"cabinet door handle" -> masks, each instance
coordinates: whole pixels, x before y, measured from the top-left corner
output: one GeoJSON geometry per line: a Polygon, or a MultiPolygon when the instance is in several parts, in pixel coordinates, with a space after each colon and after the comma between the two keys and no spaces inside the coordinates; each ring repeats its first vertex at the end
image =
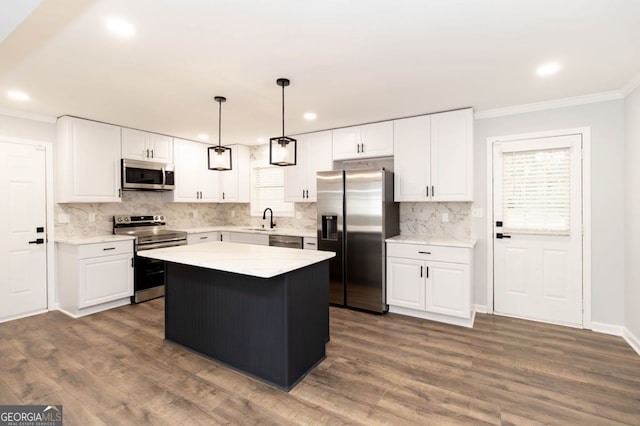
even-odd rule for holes
{"type": "Polygon", "coordinates": [[[429,186],[426,186],[426,197],[429,197],[429,186]]]}
{"type": "Polygon", "coordinates": [[[151,153],[151,158],[154,158],[154,151],[152,148],[151,153]]]}
{"type": "Polygon", "coordinates": [[[226,193],[222,192],[222,197],[223,201],[225,198],[225,194],[226,193]]]}
{"type": "Polygon", "coordinates": [[[430,255],[431,253],[432,252],[422,251],[417,252],[420,254],[425,254],[430,255]]]}
{"type": "Polygon", "coordinates": [[[431,187],[431,191],[432,195],[430,196],[434,197],[435,195],[435,190],[433,184],[431,187]]]}
{"type": "Polygon", "coordinates": [[[131,267],[134,268],[134,259],[132,256],[131,261],[131,267]]]}
{"type": "Polygon", "coordinates": [[[357,147],[357,153],[360,153],[360,145],[358,142],[357,147]]]}
{"type": "Polygon", "coordinates": [[[363,154],[365,151],[365,147],[364,149],[365,144],[363,143],[360,145],[362,146],[361,151],[363,154]]]}
{"type": "Polygon", "coordinates": [[[121,198],[122,198],[122,191],[120,187],[118,190],[118,197],[121,198]]]}
{"type": "Polygon", "coordinates": [[[423,277],[423,266],[420,266],[420,277],[423,277]]]}
{"type": "Polygon", "coordinates": [[[115,250],[115,247],[106,247],[108,248],[103,248],[103,251],[106,251],[115,250]]]}
{"type": "Polygon", "coordinates": [[[210,238],[207,236],[202,236],[201,235],[200,240],[204,240],[210,238]]]}
{"type": "Polygon", "coordinates": [[[149,149],[146,149],[146,157],[149,158],[149,149]]]}
{"type": "Polygon", "coordinates": [[[429,276],[429,267],[426,267],[426,277],[428,280],[429,276]]]}

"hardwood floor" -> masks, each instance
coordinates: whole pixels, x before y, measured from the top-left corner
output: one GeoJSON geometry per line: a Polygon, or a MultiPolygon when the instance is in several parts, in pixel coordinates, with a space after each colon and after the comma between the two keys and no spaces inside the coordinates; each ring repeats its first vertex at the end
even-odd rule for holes
{"type": "Polygon", "coordinates": [[[424,424],[640,424],[640,358],[621,338],[580,330],[489,315],[478,315],[473,330],[390,314],[379,316],[331,307],[331,341],[327,346],[327,358],[288,394],[163,341],[163,298],[141,304],[127,306],[76,320],[55,312],[0,324],[0,404],[62,404],[65,425],[190,424],[390,424],[395,425],[424,424]]]}

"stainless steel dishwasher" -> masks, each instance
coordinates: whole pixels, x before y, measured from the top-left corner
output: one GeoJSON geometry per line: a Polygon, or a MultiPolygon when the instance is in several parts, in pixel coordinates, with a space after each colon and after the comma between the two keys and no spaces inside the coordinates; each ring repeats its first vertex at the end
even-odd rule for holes
{"type": "Polygon", "coordinates": [[[274,235],[269,235],[269,246],[283,247],[292,248],[303,249],[303,237],[292,236],[274,235]]]}

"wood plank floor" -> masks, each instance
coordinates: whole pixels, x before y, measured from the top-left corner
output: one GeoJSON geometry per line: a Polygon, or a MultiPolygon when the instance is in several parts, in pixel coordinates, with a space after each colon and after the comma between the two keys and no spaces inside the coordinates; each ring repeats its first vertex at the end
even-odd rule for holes
{"type": "Polygon", "coordinates": [[[327,358],[289,393],[285,393],[180,348],[163,340],[163,298],[141,304],[127,306],[76,320],[56,311],[0,324],[0,404],[62,404],[65,425],[274,424],[363,424],[418,425],[439,424],[571,424],[578,425],[640,424],[640,357],[620,337],[489,315],[478,315],[473,330],[390,314],[379,316],[331,307],[331,341],[327,347],[327,358]]]}

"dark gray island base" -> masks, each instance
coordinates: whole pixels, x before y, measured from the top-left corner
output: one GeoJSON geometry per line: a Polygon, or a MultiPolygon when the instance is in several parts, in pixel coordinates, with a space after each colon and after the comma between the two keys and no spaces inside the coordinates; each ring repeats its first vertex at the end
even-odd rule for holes
{"type": "Polygon", "coordinates": [[[165,338],[169,340],[286,391],[290,390],[310,371],[325,358],[325,345],[329,338],[329,264],[327,260],[269,278],[265,278],[170,262],[166,262],[165,329],[165,338]]]}

